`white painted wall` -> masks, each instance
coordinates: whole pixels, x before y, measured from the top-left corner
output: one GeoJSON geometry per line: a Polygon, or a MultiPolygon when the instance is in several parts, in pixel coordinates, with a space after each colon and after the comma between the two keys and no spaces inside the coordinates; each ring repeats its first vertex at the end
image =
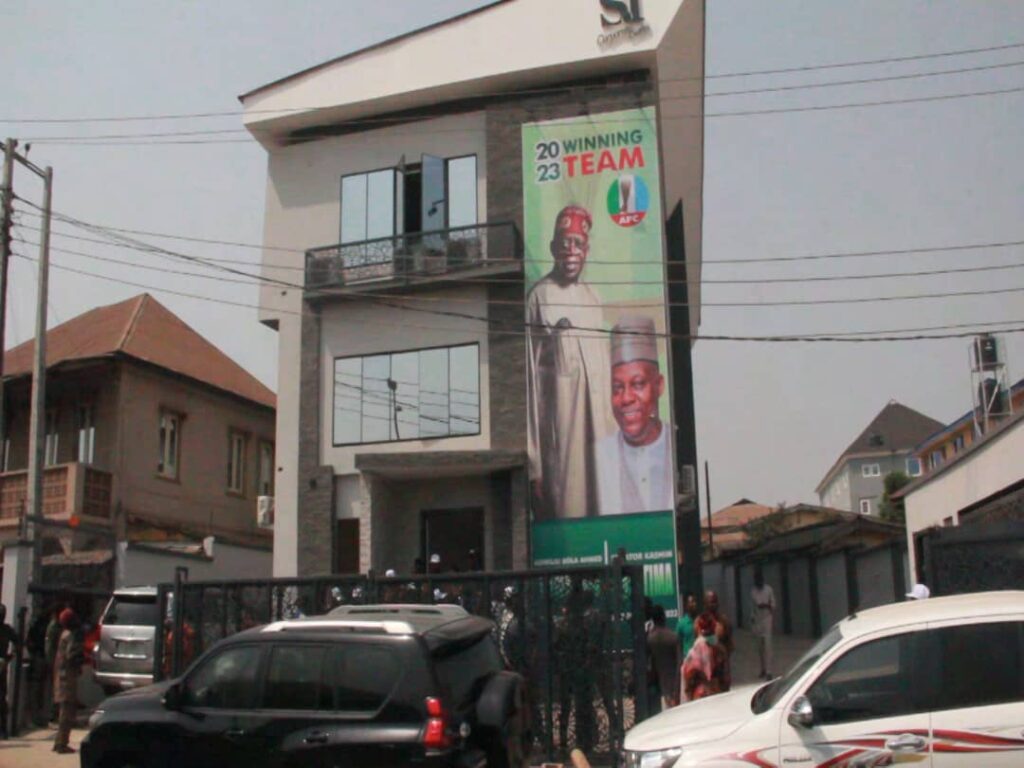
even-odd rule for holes
{"type": "Polygon", "coordinates": [[[186,556],[130,546],[125,542],[119,542],[115,584],[115,588],[127,586],[150,585],[173,582],[176,566],[183,566],[189,569],[188,580],[193,581],[271,578],[272,573],[272,557],[269,551],[230,545],[215,541],[212,558],[186,556]]]}
{"type": "Polygon", "coordinates": [[[1021,480],[1024,476],[1024,420],[1019,420],[994,435],[968,455],[947,469],[941,469],[905,497],[906,520],[910,573],[916,573],[916,563],[913,542],[915,532],[941,524],[945,518],[952,517],[954,526],[959,524],[959,511],[1021,480]]]}

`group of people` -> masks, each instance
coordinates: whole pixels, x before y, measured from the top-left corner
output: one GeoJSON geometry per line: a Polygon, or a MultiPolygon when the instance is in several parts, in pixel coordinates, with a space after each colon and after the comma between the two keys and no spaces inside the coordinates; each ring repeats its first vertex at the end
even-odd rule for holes
{"type": "Polygon", "coordinates": [[[658,335],[653,316],[646,314],[617,315],[609,338],[604,304],[584,278],[593,220],[588,209],[573,203],[558,211],[549,248],[553,262],[551,271],[532,286],[527,297],[528,393],[528,447],[533,507],[538,519],[582,517],[675,509],[670,431],[662,422],[658,405],[667,388],[659,360],[658,335]]]}
{"type": "Polygon", "coordinates": [[[665,608],[657,605],[651,607],[650,627],[647,637],[649,664],[648,685],[662,709],[729,690],[731,683],[731,657],[734,651],[733,631],[730,621],[721,611],[717,594],[713,590],[704,594],[703,609],[699,606],[695,595],[690,593],[685,596],[683,609],[675,632],[667,628],[665,608]]]}
{"type": "MultiPolygon", "coordinates": [[[[78,707],[78,683],[86,658],[85,628],[79,616],[73,608],[63,603],[57,603],[48,611],[40,614],[30,628],[27,645],[36,686],[33,704],[38,712],[44,713],[45,719],[57,721],[57,728],[52,749],[61,755],[76,752],[68,743],[78,707]]],[[[3,716],[6,736],[6,695],[0,712],[3,716]]],[[[4,639],[0,638],[0,651],[10,647],[4,639]]],[[[0,605],[0,625],[6,612],[0,605]]],[[[4,651],[5,661],[10,661],[11,653],[4,651]]],[[[0,636],[7,635],[0,626],[0,636]]],[[[17,636],[11,632],[11,643],[17,636]]]]}

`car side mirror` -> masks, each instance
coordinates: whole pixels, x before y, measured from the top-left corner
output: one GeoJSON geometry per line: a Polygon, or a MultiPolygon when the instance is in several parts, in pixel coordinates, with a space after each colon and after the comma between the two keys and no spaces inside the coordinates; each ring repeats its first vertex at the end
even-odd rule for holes
{"type": "Polygon", "coordinates": [[[809,699],[805,696],[799,696],[794,702],[788,716],[787,720],[790,725],[797,728],[809,728],[813,726],[814,722],[814,714],[813,707],[809,699]]]}
{"type": "Polygon", "coordinates": [[[167,688],[163,697],[163,703],[166,709],[174,711],[180,709],[182,698],[182,692],[180,684],[174,684],[167,688]]]}

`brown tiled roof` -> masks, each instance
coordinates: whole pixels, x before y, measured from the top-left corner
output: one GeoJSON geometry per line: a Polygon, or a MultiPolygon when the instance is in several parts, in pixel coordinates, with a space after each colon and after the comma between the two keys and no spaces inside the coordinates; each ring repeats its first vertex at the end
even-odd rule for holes
{"type": "MultiPolygon", "coordinates": [[[[143,294],[126,301],[93,309],[49,330],[46,338],[47,368],[77,360],[122,355],[152,364],[270,408],[276,407],[276,397],[271,391],[149,294],[143,294]]],[[[31,374],[35,343],[32,339],[4,353],[4,377],[31,374]]]]}
{"type": "MultiPolygon", "coordinates": [[[[775,507],[760,504],[743,499],[736,503],[712,513],[711,522],[714,528],[737,526],[743,526],[752,520],[766,515],[775,511],[775,507]]],[[[707,521],[702,519],[702,526],[707,528],[707,521]]]]}

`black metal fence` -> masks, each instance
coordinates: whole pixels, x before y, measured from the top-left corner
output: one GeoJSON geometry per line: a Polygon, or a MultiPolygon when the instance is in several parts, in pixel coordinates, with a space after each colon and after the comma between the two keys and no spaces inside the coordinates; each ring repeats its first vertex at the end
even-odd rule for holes
{"type": "Polygon", "coordinates": [[[931,529],[921,534],[921,549],[925,582],[935,596],[1004,589],[1019,589],[1024,582],[1024,521],[1001,521],[931,529]]]}
{"type": "Polygon", "coordinates": [[[324,613],[339,605],[385,603],[460,604],[468,611],[494,620],[496,641],[505,664],[525,677],[528,687],[536,755],[554,758],[577,746],[599,759],[616,755],[625,731],[647,716],[642,567],[615,565],[608,567],[564,570],[404,576],[384,579],[369,575],[259,581],[180,583],[159,587],[161,615],[173,616],[170,633],[157,632],[157,677],[180,674],[195,657],[226,636],[270,621],[324,613]]]}

